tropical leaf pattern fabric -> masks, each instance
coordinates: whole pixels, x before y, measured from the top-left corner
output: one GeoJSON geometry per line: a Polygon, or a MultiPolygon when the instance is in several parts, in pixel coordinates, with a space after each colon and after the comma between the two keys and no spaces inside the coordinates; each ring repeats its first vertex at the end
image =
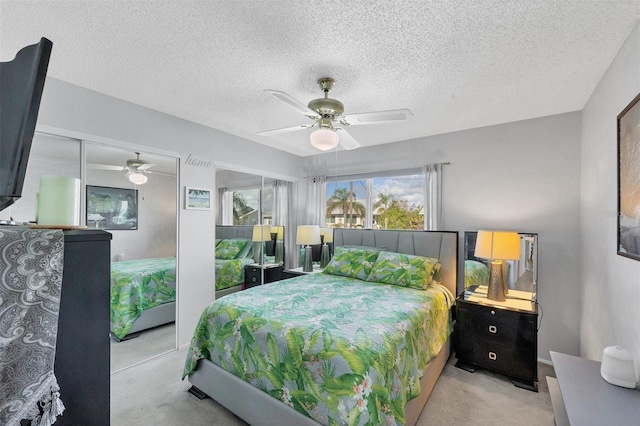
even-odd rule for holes
{"type": "Polygon", "coordinates": [[[227,260],[215,259],[215,290],[221,290],[244,283],[244,266],[250,264],[254,263],[253,258],[244,258],[240,259],[235,259],[227,260]]]}
{"type": "Polygon", "coordinates": [[[442,348],[452,330],[449,315],[451,300],[439,285],[425,291],[369,282],[321,273],[317,273],[274,283],[231,294],[212,303],[204,310],[196,327],[186,359],[183,378],[195,371],[199,359],[209,360],[321,424],[344,425],[405,424],[405,404],[420,393],[419,381],[428,363],[442,348]]]}
{"type": "Polygon", "coordinates": [[[216,245],[215,250],[215,255],[216,259],[227,260],[234,259],[238,257],[238,256],[245,247],[248,244],[249,240],[241,238],[234,239],[223,239],[216,245]]]}
{"type": "Polygon", "coordinates": [[[373,248],[371,249],[336,247],[334,256],[324,270],[325,273],[353,278],[361,280],[366,280],[371,271],[380,251],[373,248]]]}
{"type": "Polygon", "coordinates": [[[139,318],[143,311],[165,303],[175,301],[176,293],[176,257],[160,258],[112,262],[111,267],[111,330],[119,339],[126,336],[134,322],[139,318]]]}
{"type": "Polygon", "coordinates": [[[426,289],[430,283],[435,273],[439,270],[440,266],[438,259],[406,254],[382,251],[378,256],[370,274],[367,278],[368,281],[390,284],[422,290],[426,289]]]}
{"type": "Polygon", "coordinates": [[[483,285],[488,286],[490,273],[488,266],[481,262],[473,260],[465,260],[465,267],[464,271],[465,275],[464,287],[465,289],[471,286],[476,285],[483,285]]]}

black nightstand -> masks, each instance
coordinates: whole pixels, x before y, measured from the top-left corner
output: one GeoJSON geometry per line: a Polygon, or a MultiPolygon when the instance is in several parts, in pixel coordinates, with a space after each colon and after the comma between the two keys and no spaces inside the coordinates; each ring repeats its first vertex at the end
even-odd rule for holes
{"type": "Polygon", "coordinates": [[[458,360],[457,367],[473,372],[478,368],[485,368],[508,376],[515,386],[537,392],[538,385],[537,368],[537,305],[531,293],[509,290],[509,297],[519,296],[530,300],[508,298],[504,303],[487,299],[484,295],[467,291],[456,299],[455,349],[458,360]]]}
{"type": "Polygon", "coordinates": [[[263,284],[262,277],[262,272],[264,269],[264,284],[278,281],[283,279],[283,266],[280,264],[268,264],[260,266],[256,264],[245,265],[245,288],[251,288],[263,284]]]}

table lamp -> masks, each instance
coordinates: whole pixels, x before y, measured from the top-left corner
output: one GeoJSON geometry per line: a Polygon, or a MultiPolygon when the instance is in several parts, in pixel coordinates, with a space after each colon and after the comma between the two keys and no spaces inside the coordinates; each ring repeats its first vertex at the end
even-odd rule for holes
{"type": "Polygon", "coordinates": [[[271,226],[270,230],[272,238],[272,240],[275,234],[275,263],[280,263],[280,264],[284,263],[284,226],[271,226]]]}
{"type": "Polygon", "coordinates": [[[261,265],[264,263],[263,249],[265,241],[270,241],[271,239],[270,225],[253,225],[253,231],[252,240],[254,243],[254,261],[261,265]]]}
{"type": "Polygon", "coordinates": [[[518,260],[520,257],[520,236],[517,232],[495,231],[479,230],[477,236],[474,254],[475,257],[487,259],[491,261],[490,268],[490,277],[487,294],[487,299],[498,301],[506,301],[506,288],[503,276],[503,260],[518,260]]]}
{"type": "Polygon", "coordinates": [[[320,229],[318,225],[301,225],[297,227],[296,244],[305,246],[305,256],[303,268],[303,272],[313,272],[312,255],[312,250],[310,245],[321,244],[320,229]]]}
{"type": "Polygon", "coordinates": [[[321,256],[320,267],[324,269],[331,260],[331,256],[328,244],[326,243],[333,243],[333,229],[326,227],[320,229],[321,239],[322,244],[321,251],[321,256]]]}

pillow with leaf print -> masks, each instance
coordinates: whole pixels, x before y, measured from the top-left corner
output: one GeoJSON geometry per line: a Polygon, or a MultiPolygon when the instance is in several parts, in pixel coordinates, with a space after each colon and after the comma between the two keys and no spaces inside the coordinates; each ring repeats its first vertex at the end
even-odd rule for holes
{"type": "Polygon", "coordinates": [[[348,248],[337,246],[334,255],[329,263],[324,269],[324,273],[341,276],[359,279],[364,281],[371,272],[373,266],[380,251],[373,248],[369,249],[365,248],[348,248]]]}
{"type": "Polygon", "coordinates": [[[215,249],[215,255],[217,259],[228,260],[235,259],[240,253],[244,248],[248,240],[246,239],[224,239],[219,242],[215,249]]]}
{"type": "Polygon", "coordinates": [[[406,287],[422,290],[427,288],[440,266],[438,259],[406,254],[383,251],[379,254],[367,281],[396,285],[406,287]]]}

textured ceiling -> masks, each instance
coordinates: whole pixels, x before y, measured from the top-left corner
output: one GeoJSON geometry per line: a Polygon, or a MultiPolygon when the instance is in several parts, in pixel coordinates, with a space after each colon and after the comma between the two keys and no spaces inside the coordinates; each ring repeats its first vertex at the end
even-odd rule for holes
{"type": "Polygon", "coordinates": [[[487,0],[395,1],[268,1],[0,1],[0,61],[12,60],[18,49],[46,37],[54,42],[49,76],[303,156],[319,153],[308,142],[308,129],[271,137],[256,135],[259,131],[310,123],[310,120],[263,90],[274,89],[286,92],[303,103],[322,95],[315,81],[328,75],[337,81],[330,96],[343,102],[347,113],[409,108],[415,116],[408,122],[353,127],[349,131],[363,146],[367,146],[573,111],[582,109],[640,15],[640,1],[487,0]]]}

